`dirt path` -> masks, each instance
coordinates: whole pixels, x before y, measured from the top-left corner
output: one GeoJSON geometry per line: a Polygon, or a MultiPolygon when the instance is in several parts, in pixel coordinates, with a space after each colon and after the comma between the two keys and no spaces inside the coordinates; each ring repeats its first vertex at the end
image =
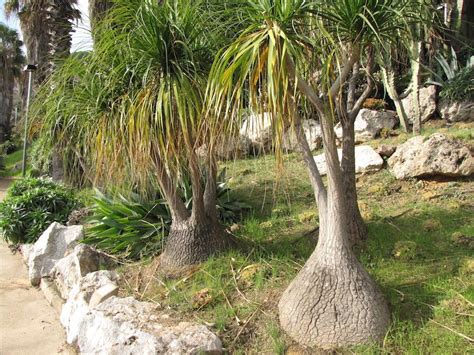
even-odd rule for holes
{"type": "MultiPolygon", "coordinates": [[[[5,242],[1,239],[0,246],[0,355],[20,354],[31,355],[71,354],[71,349],[65,344],[65,334],[54,309],[47,303],[40,290],[31,286],[28,280],[26,267],[23,262],[20,254],[12,255],[5,242]]],[[[4,198],[5,192],[11,180],[0,179],[0,199],[4,198]]]]}

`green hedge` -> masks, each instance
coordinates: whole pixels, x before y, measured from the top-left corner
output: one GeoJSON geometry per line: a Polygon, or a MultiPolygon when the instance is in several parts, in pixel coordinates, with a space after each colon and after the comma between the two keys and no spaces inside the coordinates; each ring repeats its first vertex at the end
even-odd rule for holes
{"type": "Polygon", "coordinates": [[[7,242],[15,244],[20,243],[31,243],[35,242],[46,228],[53,222],[66,223],[69,215],[73,210],[79,207],[79,203],[74,193],[69,189],[48,179],[41,179],[29,178],[16,181],[11,185],[3,202],[0,203],[0,229],[4,238],[7,242]]]}

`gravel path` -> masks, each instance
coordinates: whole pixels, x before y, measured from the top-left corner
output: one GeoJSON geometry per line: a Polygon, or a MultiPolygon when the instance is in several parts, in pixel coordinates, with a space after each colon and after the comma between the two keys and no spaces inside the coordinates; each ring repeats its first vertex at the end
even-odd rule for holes
{"type": "MultiPolygon", "coordinates": [[[[0,355],[21,354],[30,355],[73,354],[74,352],[65,342],[65,334],[54,309],[47,303],[41,291],[31,286],[28,280],[26,267],[19,254],[13,255],[4,241],[1,239],[0,246],[0,355]]],[[[0,199],[4,198],[6,189],[12,180],[0,179],[0,199]]]]}

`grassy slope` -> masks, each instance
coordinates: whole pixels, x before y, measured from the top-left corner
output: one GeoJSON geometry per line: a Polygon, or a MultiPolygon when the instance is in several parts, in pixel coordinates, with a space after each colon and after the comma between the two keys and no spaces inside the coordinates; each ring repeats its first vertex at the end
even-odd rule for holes
{"type": "MultiPolygon", "coordinates": [[[[454,182],[440,181],[396,181],[386,169],[376,174],[357,177],[361,208],[369,227],[370,238],[365,248],[359,251],[361,261],[380,285],[391,305],[393,322],[383,344],[353,348],[344,352],[369,353],[466,353],[474,350],[473,346],[463,335],[472,337],[474,309],[474,262],[473,253],[474,219],[474,180],[465,179],[454,182]],[[395,257],[396,251],[402,251],[400,257],[395,257]]],[[[247,248],[217,257],[191,270],[186,277],[164,281],[155,277],[155,264],[146,264],[125,269],[124,293],[133,293],[136,297],[157,302],[166,307],[176,316],[212,325],[223,341],[226,348],[234,353],[315,353],[315,349],[303,349],[292,342],[278,327],[277,306],[279,296],[309,256],[315,244],[314,237],[317,220],[313,197],[304,168],[297,155],[287,156],[284,170],[277,174],[273,157],[239,160],[228,164],[228,176],[232,176],[233,193],[253,205],[253,214],[246,217],[236,233],[248,242],[247,248]],[[275,188],[275,175],[281,176],[275,188]]],[[[472,124],[445,129],[447,133],[472,142],[472,124]]],[[[407,139],[408,135],[371,142],[373,146],[383,143],[399,143],[407,139]]],[[[427,135],[435,128],[427,128],[427,135]]]]}
{"type": "Polygon", "coordinates": [[[22,149],[20,149],[6,156],[4,161],[5,167],[4,171],[0,171],[0,176],[3,177],[8,177],[19,176],[21,173],[21,168],[16,171],[13,171],[16,164],[21,163],[22,157],[22,149]]]}

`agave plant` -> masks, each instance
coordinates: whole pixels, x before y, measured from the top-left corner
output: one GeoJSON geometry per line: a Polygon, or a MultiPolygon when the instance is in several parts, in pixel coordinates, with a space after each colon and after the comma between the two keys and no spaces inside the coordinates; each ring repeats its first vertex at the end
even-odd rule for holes
{"type": "Polygon", "coordinates": [[[433,72],[433,74],[436,79],[427,81],[427,84],[431,84],[439,86],[441,89],[440,97],[455,101],[459,101],[472,99],[474,92],[474,56],[471,56],[467,61],[465,66],[460,66],[456,53],[452,47],[451,50],[451,61],[439,53],[435,57],[443,72],[442,75],[433,72]]]}
{"type": "Polygon", "coordinates": [[[130,259],[137,259],[155,255],[162,249],[164,238],[168,235],[171,222],[170,212],[164,200],[160,199],[150,202],[143,201],[137,194],[131,194],[130,198],[119,195],[117,199],[111,199],[96,189],[96,195],[94,199],[93,214],[87,222],[92,226],[87,229],[87,237],[84,241],[110,253],[117,254],[130,259]]]}
{"type": "MultiPolygon", "coordinates": [[[[149,200],[141,198],[138,194],[133,193],[126,197],[120,194],[115,198],[108,197],[97,189],[92,210],[94,215],[88,219],[89,227],[85,243],[90,244],[113,254],[117,254],[128,259],[138,259],[158,254],[162,249],[170,230],[172,220],[170,211],[166,202],[159,192],[157,198],[149,200]]],[[[222,170],[217,179],[216,206],[221,223],[228,223],[237,221],[245,210],[250,209],[249,205],[237,200],[230,195],[230,190],[226,178],[226,171],[222,170]]],[[[192,208],[193,200],[192,185],[188,176],[184,175],[180,184],[181,198],[188,209],[192,208]]]]}

